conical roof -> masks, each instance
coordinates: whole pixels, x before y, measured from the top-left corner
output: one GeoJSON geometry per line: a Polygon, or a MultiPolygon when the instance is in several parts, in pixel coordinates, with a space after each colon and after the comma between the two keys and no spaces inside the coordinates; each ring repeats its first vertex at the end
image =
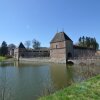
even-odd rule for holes
{"type": "Polygon", "coordinates": [[[25,47],[22,42],[21,42],[18,47],[19,48],[24,48],[25,50],[25,47]]]}
{"type": "Polygon", "coordinates": [[[66,34],[65,32],[58,32],[60,33],[56,33],[56,34],[53,39],[52,39],[50,43],[52,43],[64,41],[68,40],[72,41],[66,34]]]}

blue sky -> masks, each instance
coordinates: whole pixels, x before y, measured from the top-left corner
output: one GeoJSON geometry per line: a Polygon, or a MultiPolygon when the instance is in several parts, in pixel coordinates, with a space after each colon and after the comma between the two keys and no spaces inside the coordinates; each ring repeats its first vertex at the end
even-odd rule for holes
{"type": "Polygon", "coordinates": [[[22,41],[23,43],[28,40],[33,40],[34,38],[40,41],[41,42],[41,46],[45,46],[49,47],[49,44],[51,40],[57,31],[57,29],[60,33],[60,31],[64,30],[66,33],[73,41],[75,43],[77,42],[79,37],[84,35],[85,36],[95,37],[99,43],[100,44],[100,0],[0,0],[0,45],[4,39],[8,44],[13,43],[17,45],[22,41]]]}

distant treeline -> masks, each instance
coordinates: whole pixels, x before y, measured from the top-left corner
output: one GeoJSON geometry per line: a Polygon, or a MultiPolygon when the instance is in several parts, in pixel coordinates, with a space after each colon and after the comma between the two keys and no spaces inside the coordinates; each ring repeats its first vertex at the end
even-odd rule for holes
{"type": "Polygon", "coordinates": [[[99,48],[99,45],[95,38],[87,37],[83,36],[79,38],[78,45],[82,47],[92,48],[96,50],[100,49],[99,48]]]}
{"type": "Polygon", "coordinates": [[[8,51],[7,43],[4,41],[3,41],[0,48],[0,55],[3,56],[7,55],[8,51]]]}
{"type": "Polygon", "coordinates": [[[13,49],[16,47],[14,44],[9,44],[8,46],[7,43],[4,41],[2,43],[0,47],[0,56],[5,56],[8,55],[8,52],[10,49],[13,49]],[[9,50],[8,49],[9,49],[9,50]]]}
{"type": "MultiPolygon", "coordinates": [[[[4,56],[9,55],[9,51],[12,49],[15,49],[16,47],[16,45],[12,43],[12,44],[7,45],[7,42],[3,41],[0,47],[0,56],[4,56]]],[[[35,49],[39,49],[41,45],[41,44],[38,40],[34,39],[32,41],[32,47],[35,49]]],[[[31,41],[29,40],[24,42],[26,43],[25,44],[26,48],[28,48],[29,50],[31,43],[31,41]]]]}

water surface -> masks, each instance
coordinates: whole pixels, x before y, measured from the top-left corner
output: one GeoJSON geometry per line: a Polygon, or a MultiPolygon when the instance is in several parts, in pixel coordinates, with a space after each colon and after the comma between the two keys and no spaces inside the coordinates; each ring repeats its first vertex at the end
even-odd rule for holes
{"type": "Polygon", "coordinates": [[[20,63],[16,62],[10,63],[5,62],[3,63],[4,62],[0,63],[0,100],[36,100],[40,97],[44,95],[47,95],[57,90],[68,86],[76,82],[80,82],[98,74],[100,74],[100,67],[98,66],[93,65],[89,66],[77,66],[79,65],[70,66],[63,64],[56,64],[42,63],[40,64],[36,63],[30,64],[32,63],[20,63]]]}

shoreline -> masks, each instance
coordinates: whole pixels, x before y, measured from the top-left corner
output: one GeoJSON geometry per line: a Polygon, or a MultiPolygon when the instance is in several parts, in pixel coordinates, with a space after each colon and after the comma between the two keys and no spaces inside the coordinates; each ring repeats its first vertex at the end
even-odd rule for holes
{"type": "Polygon", "coordinates": [[[26,62],[31,62],[44,63],[53,63],[62,64],[66,64],[66,61],[64,60],[60,60],[62,61],[58,60],[52,59],[49,57],[37,57],[35,58],[19,58],[19,62],[25,61],[26,62]]]}
{"type": "MultiPolygon", "coordinates": [[[[44,63],[53,63],[62,64],[66,64],[66,60],[65,59],[61,60],[52,59],[49,57],[38,57],[36,58],[20,58],[19,61],[30,62],[44,63]]],[[[68,62],[72,62],[77,65],[100,65],[100,59],[94,59],[90,58],[92,59],[80,59],[68,60],[68,62]]]]}
{"type": "MultiPolygon", "coordinates": [[[[36,57],[36,58],[19,58],[19,62],[25,62],[25,63],[33,63],[34,61],[35,63],[57,63],[57,64],[66,64],[66,60],[64,59],[63,60],[56,60],[56,59],[52,59],[50,57],[36,57]]],[[[100,59],[92,59],[92,58],[91,59],[74,59],[74,60],[68,60],[68,62],[73,62],[73,64],[75,64],[75,65],[82,65],[82,66],[85,66],[85,65],[92,65],[93,66],[93,65],[100,65],[100,59]]],[[[13,61],[18,61],[17,59],[13,58],[3,60],[3,62],[13,62],[13,61]]],[[[1,61],[2,62],[2,61],[1,61]]]]}
{"type": "Polygon", "coordinates": [[[70,100],[74,100],[72,99],[78,100],[76,99],[81,100],[81,99],[88,100],[88,99],[99,100],[100,98],[100,91],[99,93],[100,89],[100,74],[98,75],[93,77],[87,80],[80,83],[77,83],[72,85],[68,87],[57,91],[52,94],[45,96],[39,98],[38,100],[68,100],[66,99],[70,100]]]}

